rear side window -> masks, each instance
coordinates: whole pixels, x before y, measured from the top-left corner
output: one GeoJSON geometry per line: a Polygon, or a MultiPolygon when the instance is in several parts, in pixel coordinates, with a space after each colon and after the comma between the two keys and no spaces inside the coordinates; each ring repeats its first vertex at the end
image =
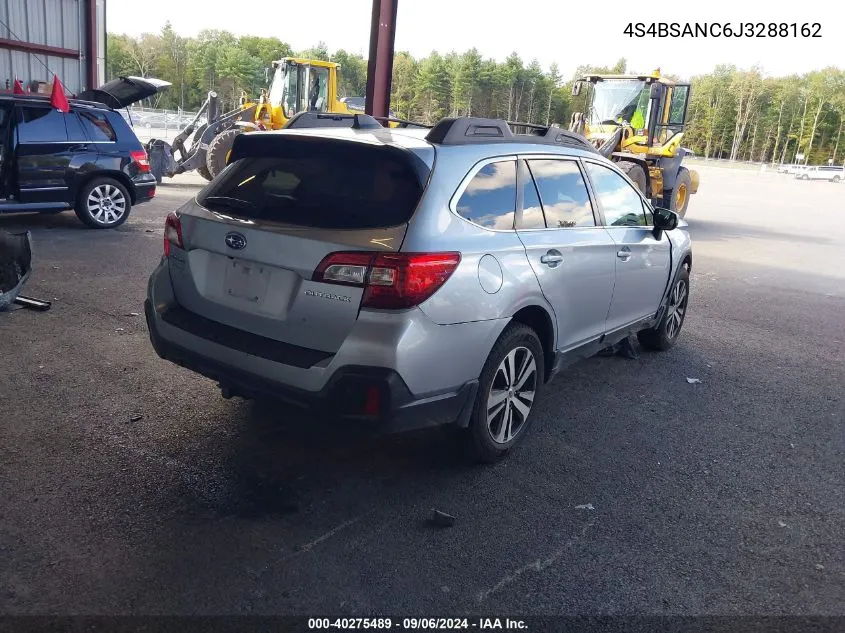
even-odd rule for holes
{"type": "Polygon", "coordinates": [[[374,146],[356,142],[335,141],[311,137],[289,138],[268,136],[243,145],[261,155],[241,158],[230,164],[219,178],[208,185],[198,198],[199,203],[208,208],[231,216],[306,227],[333,229],[359,229],[382,228],[403,224],[411,218],[422,195],[423,185],[409,152],[392,147],[374,146]]]}
{"type": "Polygon", "coordinates": [[[514,228],[514,216],[516,205],[516,161],[510,160],[490,163],[481,168],[468,184],[457,203],[456,210],[461,217],[486,228],[505,230],[514,228]]]}
{"type": "Polygon", "coordinates": [[[582,174],[576,162],[569,160],[529,160],[528,164],[538,188],[548,228],[563,228],[595,226],[595,221],[587,187],[582,174]]]}
{"type": "Polygon", "coordinates": [[[526,168],[525,175],[522,179],[523,199],[522,213],[519,222],[519,229],[546,229],[546,224],[539,196],[534,182],[526,168]]]}
{"type": "Polygon", "coordinates": [[[586,168],[592,181],[600,206],[604,212],[606,224],[610,226],[643,226],[647,225],[642,199],[632,185],[615,171],[607,167],[590,162],[585,162],[586,168]]]}
{"type": "Polygon", "coordinates": [[[82,111],[77,113],[83,127],[91,141],[100,142],[112,142],[116,140],[116,135],[112,126],[106,117],[105,113],[93,111],[82,111]]]}
{"type": "Polygon", "coordinates": [[[68,138],[65,123],[65,114],[55,109],[46,107],[33,107],[25,106],[19,108],[18,138],[21,143],[46,143],[67,142],[68,138]]]}

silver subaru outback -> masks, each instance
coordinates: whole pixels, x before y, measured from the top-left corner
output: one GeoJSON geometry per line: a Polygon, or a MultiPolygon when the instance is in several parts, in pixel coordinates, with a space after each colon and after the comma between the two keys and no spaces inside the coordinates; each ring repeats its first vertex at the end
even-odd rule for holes
{"type": "Polygon", "coordinates": [[[386,128],[367,115],[319,115],[306,112],[281,131],[240,135],[222,174],[166,219],[163,257],[149,280],[146,313],[151,341],[159,356],[218,381],[224,396],[279,399],[352,420],[369,421],[393,432],[447,423],[458,426],[472,455],[485,462],[499,459],[526,435],[534,405],[545,383],[564,367],[635,335],[644,347],[663,351],[676,343],[686,314],[692,258],[687,224],[671,211],[653,207],[625,175],[581,137],[554,126],[516,134],[505,121],[473,118],[444,119],[432,128],[386,128]]]}

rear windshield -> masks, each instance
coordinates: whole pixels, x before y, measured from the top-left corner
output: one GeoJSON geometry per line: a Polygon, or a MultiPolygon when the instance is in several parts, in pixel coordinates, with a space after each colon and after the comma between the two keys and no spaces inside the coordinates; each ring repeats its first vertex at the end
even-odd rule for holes
{"type": "Polygon", "coordinates": [[[382,228],[403,224],[410,219],[422,195],[427,169],[420,169],[421,160],[408,151],[393,147],[313,137],[289,137],[253,133],[244,136],[265,138],[239,138],[238,158],[198,195],[198,202],[208,209],[236,217],[306,227],[336,229],[359,229],[382,228]]]}

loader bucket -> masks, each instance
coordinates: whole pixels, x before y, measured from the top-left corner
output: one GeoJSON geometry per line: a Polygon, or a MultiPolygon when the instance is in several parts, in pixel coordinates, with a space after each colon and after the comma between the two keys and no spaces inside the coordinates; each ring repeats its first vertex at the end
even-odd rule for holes
{"type": "Polygon", "coordinates": [[[15,301],[21,289],[28,279],[31,273],[32,256],[31,251],[31,235],[29,231],[22,234],[12,234],[0,229],[0,311],[8,310],[15,301]]]}
{"type": "Polygon", "coordinates": [[[159,139],[152,139],[145,146],[149,158],[150,166],[150,170],[159,184],[164,176],[172,177],[175,173],[177,168],[177,163],[173,156],[173,150],[170,144],[163,140],[159,139]]]}

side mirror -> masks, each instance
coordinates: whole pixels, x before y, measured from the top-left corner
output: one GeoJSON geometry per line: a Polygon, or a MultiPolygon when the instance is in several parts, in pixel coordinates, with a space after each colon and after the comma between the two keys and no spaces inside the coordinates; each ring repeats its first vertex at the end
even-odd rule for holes
{"type": "Polygon", "coordinates": [[[678,214],[672,210],[660,207],[656,207],[653,214],[654,232],[655,238],[659,239],[663,231],[669,231],[677,228],[679,220],[678,214]]]}
{"type": "Polygon", "coordinates": [[[573,84],[571,91],[571,95],[574,96],[579,96],[581,92],[582,86],[582,82],[580,81],[575,81],[573,84]]]}
{"type": "Polygon", "coordinates": [[[664,93],[664,86],[659,83],[651,83],[649,91],[649,95],[650,99],[658,100],[662,98],[664,93]]]}

